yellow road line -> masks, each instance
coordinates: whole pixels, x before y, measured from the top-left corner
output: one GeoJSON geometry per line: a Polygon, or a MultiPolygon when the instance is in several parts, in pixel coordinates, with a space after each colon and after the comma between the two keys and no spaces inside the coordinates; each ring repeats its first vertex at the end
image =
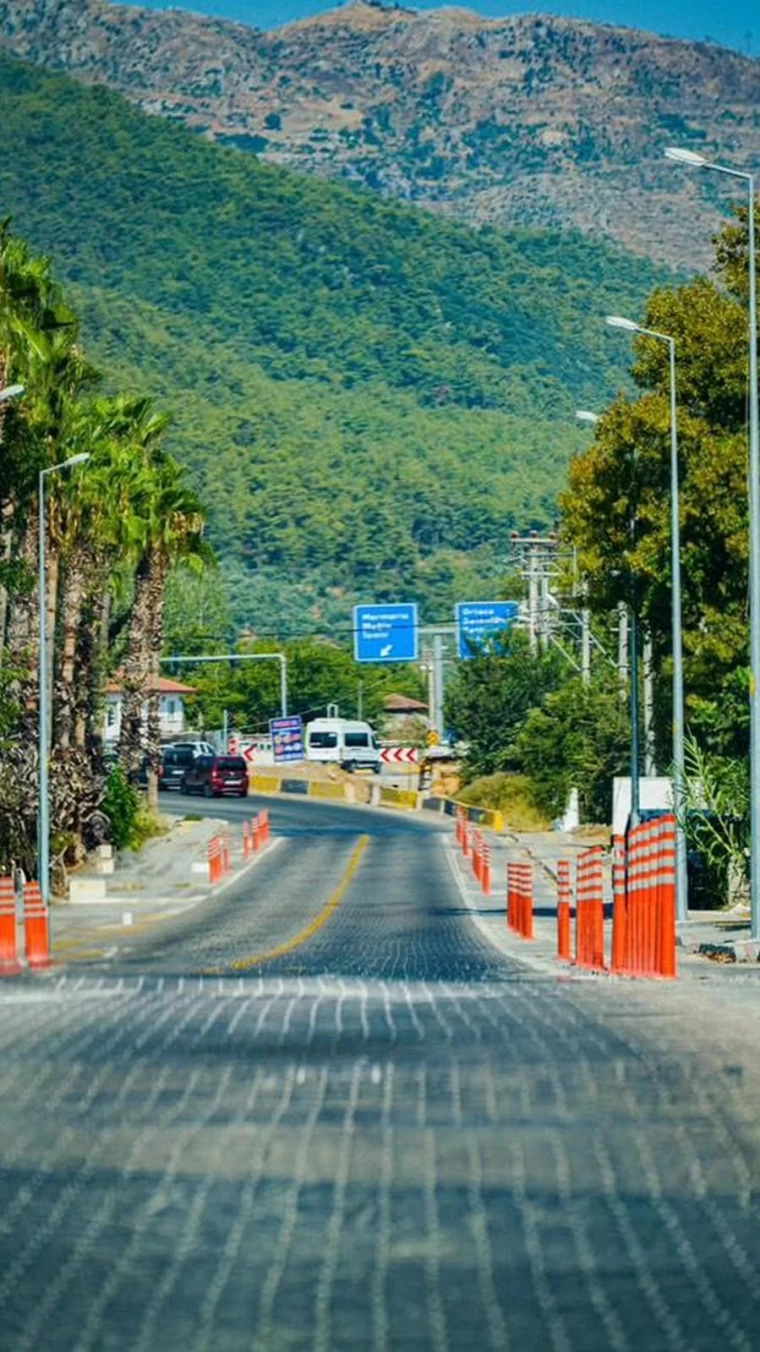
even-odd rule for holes
{"type": "Polygon", "coordinates": [[[343,899],[348,887],[357,871],[370,839],[366,834],[360,838],[340,882],[322,911],[301,931],[293,938],[261,954],[233,961],[228,968],[235,971],[245,971],[263,963],[286,955],[302,945],[315,935],[328,921],[343,899]]]}

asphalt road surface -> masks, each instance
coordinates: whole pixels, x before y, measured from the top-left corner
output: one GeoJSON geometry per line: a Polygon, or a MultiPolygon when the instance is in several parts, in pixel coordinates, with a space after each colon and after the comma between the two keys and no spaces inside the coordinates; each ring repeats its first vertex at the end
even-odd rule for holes
{"type": "MultiPolygon", "coordinates": [[[[234,1352],[447,1349],[751,1349],[760,1347],[758,1056],[759,991],[752,982],[655,984],[560,978],[540,973],[493,946],[476,929],[459,890],[444,839],[451,825],[306,801],[278,800],[270,809],[278,844],[239,885],[136,942],[118,961],[0,985],[0,1345],[5,1352],[41,1349],[63,1352],[234,1352]]],[[[250,815],[251,806],[230,801],[222,811],[250,815]]]]}

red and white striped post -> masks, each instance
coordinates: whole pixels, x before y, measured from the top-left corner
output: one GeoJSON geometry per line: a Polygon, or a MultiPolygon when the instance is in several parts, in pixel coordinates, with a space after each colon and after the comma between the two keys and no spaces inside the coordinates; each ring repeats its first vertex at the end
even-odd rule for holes
{"type": "Polygon", "coordinates": [[[571,864],[569,860],[559,860],[558,866],[557,938],[557,957],[564,960],[571,960],[571,907],[572,899],[571,864]]]}
{"type": "Polygon", "coordinates": [[[26,954],[27,964],[33,970],[45,968],[51,966],[48,910],[40,891],[37,881],[27,882],[24,888],[24,915],[26,954]]]}
{"type": "Polygon", "coordinates": [[[10,877],[0,877],[0,976],[18,975],[22,969],[18,957],[17,945],[16,900],[14,884],[10,877]]]}

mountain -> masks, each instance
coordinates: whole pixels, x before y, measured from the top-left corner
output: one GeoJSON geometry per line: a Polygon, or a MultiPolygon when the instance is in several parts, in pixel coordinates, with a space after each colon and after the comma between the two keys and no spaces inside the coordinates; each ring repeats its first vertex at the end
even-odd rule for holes
{"type": "Polygon", "coordinates": [[[155,11],[91,0],[0,0],[0,42],[17,55],[45,66],[63,68],[87,82],[110,84],[147,111],[182,121],[207,137],[250,150],[275,163],[364,184],[382,192],[478,224],[574,227],[686,268],[708,259],[710,235],[728,201],[724,186],[663,163],[662,148],[671,141],[720,153],[740,167],[760,162],[760,61],[710,44],[667,39],[638,31],[537,15],[488,20],[463,9],[414,10],[360,2],[269,32],[175,10],[155,11]]]}
{"type": "Polygon", "coordinates": [[[212,535],[233,584],[236,617],[259,628],[331,628],[346,622],[352,600],[418,599],[431,619],[449,615],[451,601],[486,595],[508,556],[510,531],[549,523],[569,455],[583,442],[573,411],[603,403],[625,380],[630,345],[606,331],[602,315],[611,310],[641,313],[646,293],[667,275],[642,259],[574,235],[469,228],[356,190],[259,162],[256,157],[206,143],[183,127],[143,114],[120,96],[0,55],[0,210],[37,249],[50,253],[81,314],[88,351],[118,386],[155,394],[177,412],[171,448],[188,467],[209,508],[212,535]]]}

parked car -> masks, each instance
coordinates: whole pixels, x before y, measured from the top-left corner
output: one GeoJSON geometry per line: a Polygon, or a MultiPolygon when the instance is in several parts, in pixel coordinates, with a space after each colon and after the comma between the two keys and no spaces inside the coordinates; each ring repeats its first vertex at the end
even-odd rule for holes
{"type": "Polygon", "coordinates": [[[245,759],[238,755],[203,755],[193,759],[192,763],[185,768],[181,786],[185,793],[199,792],[208,797],[231,793],[244,798],[248,792],[248,767],[245,759]]]}
{"type": "Polygon", "coordinates": [[[169,746],[164,749],[159,769],[158,782],[159,790],[175,789],[180,790],[182,786],[184,774],[193,764],[196,758],[192,749],[187,746],[169,746]]]}
{"type": "Polygon", "coordinates": [[[187,739],[179,741],[173,742],[167,745],[166,749],[190,749],[195,757],[202,755],[215,755],[215,749],[209,742],[200,740],[192,740],[187,739]]]}

